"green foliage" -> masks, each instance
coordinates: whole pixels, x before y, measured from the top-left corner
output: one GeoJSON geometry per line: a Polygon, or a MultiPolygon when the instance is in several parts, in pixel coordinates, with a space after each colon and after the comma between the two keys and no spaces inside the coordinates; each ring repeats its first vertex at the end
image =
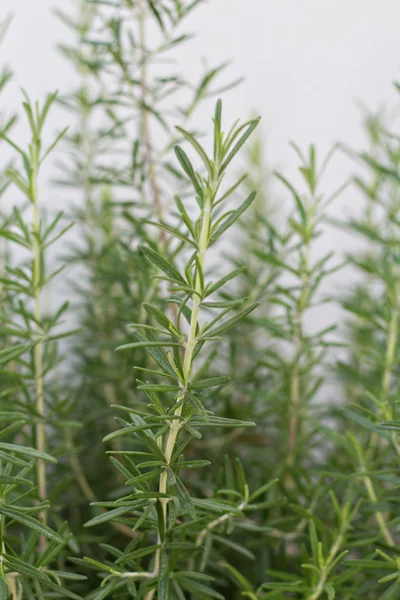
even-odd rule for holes
{"type": "Polygon", "coordinates": [[[44,598],[53,593],[72,598],[80,598],[63,587],[64,574],[51,566],[58,555],[62,561],[62,556],[71,536],[70,528],[58,510],[56,489],[48,496],[47,479],[51,464],[57,463],[57,458],[47,452],[49,445],[58,454],[57,444],[52,444],[50,438],[59,437],[63,427],[79,427],[79,423],[61,423],[68,414],[68,399],[58,392],[56,374],[60,362],[58,340],[68,335],[59,328],[68,306],[64,303],[53,312],[44,312],[42,305],[43,293],[60,270],[50,271],[47,259],[48,249],[68,228],[57,231],[62,214],[58,214],[46,225],[40,215],[38,179],[42,164],[64,133],[57,136],[48,149],[43,149],[42,136],[48,114],[56,95],[49,95],[43,105],[34,104],[25,96],[24,108],[31,132],[31,141],[26,152],[8,137],[9,126],[2,133],[2,138],[17,154],[23,167],[11,166],[5,174],[23,194],[29,205],[24,211],[15,206],[11,217],[3,219],[0,234],[9,250],[4,256],[1,280],[2,292],[2,335],[6,342],[1,358],[1,374],[0,391],[2,400],[1,421],[5,427],[0,431],[1,483],[1,575],[3,583],[14,598],[36,595],[44,598]],[[32,224],[26,222],[26,211],[32,209],[32,224]],[[18,249],[21,253],[21,261],[14,260],[18,249]],[[54,530],[46,524],[51,520],[54,530]],[[51,426],[51,436],[46,430],[51,426]]]}
{"type": "MultiPolygon", "coordinates": [[[[110,573],[106,580],[119,586],[119,579],[137,580],[137,597],[152,598],[156,590],[159,597],[172,597],[200,586],[206,594],[207,586],[196,583],[197,571],[203,572],[211,556],[209,547],[206,558],[201,557],[199,567],[195,568],[197,549],[207,543],[211,530],[247,509],[249,491],[240,467],[238,474],[242,479],[240,493],[219,495],[196,498],[189,493],[190,480],[185,481],[186,470],[206,467],[209,463],[203,460],[186,461],[181,453],[193,439],[202,439],[202,429],[252,427],[254,423],[220,417],[207,408],[206,394],[210,388],[219,387],[230,379],[225,377],[199,378],[197,365],[200,356],[207,356],[221,335],[253,311],[259,304],[252,304],[234,315],[226,317],[236,306],[236,302],[221,310],[213,310],[211,320],[207,313],[215,289],[221,289],[225,281],[207,285],[206,257],[210,248],[243,212],[249,201],[236,210],[219,211],[223,172],[257,124],[257,120],[235,128],[225,138],[222,128],[222,105],[218,100],[214,121],[214,154],[209,157],[190,134],[184,133],[206,168],[206,176],[200,175],[183,149],[176,145],[175,153],[183,170],[191,181],[199,212],[186,225],[187,244],[182,244],[181,228],[171,226],[169,232],[179,243],[180,269],[151,247],[141,247],[142,255],[161,272],[161,276],[171,287],[170,305],[176,307],[175,325],[156,306],[144,304],[146,312],[154,316],[160,327],[134,324],[130,326],[134,341],[121,347],[120,351],[144,348],[161,369],[151,380],[139,381],[138,389],[144,393],[145,403],[131,408],[118,407],[129,414],[129,421],[118,419],[123,428],[105,437],[105,442],[117,439],[132,440],[134,446],[122,447],[117,452],[121,458],[139,452],[145,460],[138,463],[116,463],[130,487],[129,494],[102,506],[111,508],[108,519],[125,515],[124,523],[135,524],[125,517],[128,512],[139,521],[149,540],[155,537],[156,541],[146,552],[133,550],[130,544],[116,561],[122,568],[110,573]],[[187,550],[180,559],[178,550],[187,550]],[[182,571],[194,574],[179,577],[182,571]],[[232,150],[235,137],[239,140],[232,150]],[[184,307],[188,323],[184,322],[184,307]],[[149,567],[143,565],[143,556],[149,567]],[[181,526],[188,519],[187,527],[181,526]]],[[[104,522],[106,517],[91,519],[88,526],[104,522]]]]}
{"type": "MultiPolygon", "coordinates": [[[[186,18],[202,3],[198,0],[76,0],[74,15],[55,10],[76,41],[58,48],[76,71],[76,88],[35,103],[24,92],[22,113],[31,133],[27,144],[16,143],[16,116],[1,113],[0,224],[0,506],[0,597],[6,600],[79,599],[207,600],[212,599],[395,600],[400,594],[400,548],[398,507],[399,413],[399,272],[400,147],[394,124],[383,115],[365,115],[368,151],[346,151],[358,164],[351,192],[359,194],[361,210],[337,219],[335,200],[349,182],[326,194],[323,176],[338,148],[322,159],[313,144],[305,151],[292,144],[299,162],[297,174],[269,173],[256,117],[225,128],[220,97],[240,81],[223,82],[225,64],[206,69],[196,83],[181,70],[178,59],[191,39],[184,29],[186,18]],[[339,246],[321,253],[319,241],[332,224],[362,240],[358,249],[344,256],[339,246]],[[63,212],[57,211],[59,188],[45,205],[42,170],[57,150],[57,183],[67,198],[63,212]],[[48,117],[56,102],[70,125],[48,142],[48,117]],[[196,109],[213,101],[212,127],[204,134],[196,129],[196,109]]],[[[0,94],[13,76],[6,66],[0,73],[0,94]]],[[[10,22],[0,25],[1,40],[10,22]]]]}

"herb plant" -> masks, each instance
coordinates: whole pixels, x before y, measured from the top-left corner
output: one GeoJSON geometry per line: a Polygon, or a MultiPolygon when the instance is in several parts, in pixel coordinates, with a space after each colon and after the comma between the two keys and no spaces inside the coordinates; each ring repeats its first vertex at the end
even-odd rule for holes
{"type": "MultiPolygon", "coordinates": [[[[77,599],[208,600],[212,599],[397,600],[400,590],[398,491],[399,429],[399,266],[400,150],[395,121],[387,115],[366,114],[367,151],[336,147],[323,159],[313,144],[305,151],[292,144],[299,161],[298,177],[270,171],[265,161],[258,117],[225,128],[221,100],[241,79],[225,80],[225,64],[205,68],[196,82],[185,74],[178,61],[190,41],[185,22],[201,3],[197,0],[76,0],[70,9],[57,8],[56,15],[74,36],[70,45],[59,43],[59,51],[76,71],[76,86],[33,103],[23,91],[23,114],[31,132],[27,143],[17,144],[17,117],[5,108],[0,115],[0,332],[0,598],[7,600],[77,599]],[[337,153],[344,151],[354,166],[355,176],[326,193],[323,175],[337,153]],[[345,255],[337,248],[321,253],[320,238],[332,225],[361,239],[359,247],[345,255]],[[339,215],[335,200],[343,191],[358,198],[358,209],[339,215]],[[200,131],[196,112],[202,105],[214,107],[211,131],[200,131]],[[51,139],[46,119],[57,104],[65,122],[51,139]],[[47,200],[42,169],[54,157],[54,176],[47,200]],[[59,211],[58,194],[62,186],[67,205],[59,211]],[[339,320],[331,317],[332,306],[341,311],[339,320]]],[[[13,73],[3,65],[0,76],[2,98],[13,73]]],[[[0,40],[11,22],[3,17],[0,40]]]]}
{"type": "Polygon", "coordinates": [[[2,313],[2,331],[7,343],[2,353],[2,422],[6,425],[1,434],[7,441],[1,441],[2,473],[1,493],[2,569],[3,596],[7,598],[7,589],[13,598],[32,597],[46,597],[53,589],[59,595],[74,598],[75,594],[63,588],[62,581],[68,574],[58,570],[53,560],[62,552],[70,534],[68,525],[57,511],[55,500],[52,507],[48,486],[49,466],[58,461],[49,451],[52,437],[61,428],[65,401],[61,395],[55,395],[56,382],[55,373],[60,361],[57,348],[58,340],[67,334],[58,329],[67,307],[65,303],[52,312],[43,310],[43,292],[60,270],[51,271],[46,260],[48,249],[68,228],[59,230],[61,214],[57,214],[47,225],[43,222],[40,210],[39,174],[41,165],[57,144],[64,132],[60,133],[48,148],[43,148],[42,136],[48,114],[56,95],[49,95],[42,106],[37,103],[32,104],[26,95],[24,106],[32,137],[26,152],[2,132],[3,140],[11,146],[21,160],[23,167],[10,166],[5,175],[23,194],[28,206],[20,208],[15,204],[12,215],[2,224],[1,235],[9,247],[3,264],[2,289],[4,309],[2,313]],[[25,214],[31,208],[33,221],[28,225],[25,214]],[[22,258],[17,262],[14,257],[18,249],[22,258]],[[23,531],[15,531],[16,526],[23,527],[23,531]],[[50,520],[55,529],[49,527],[50,520]]]}

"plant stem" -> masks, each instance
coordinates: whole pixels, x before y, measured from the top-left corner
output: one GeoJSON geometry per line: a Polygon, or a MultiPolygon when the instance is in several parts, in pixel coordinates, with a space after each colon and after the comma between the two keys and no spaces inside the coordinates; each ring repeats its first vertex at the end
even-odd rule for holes
{"type": "MultiPolygon", "coordinates": [[[[183,362],[183,374],[184,386],[177,398],[179,405],[175,410],[174,415],[179,418],[172,421],[165,445],[165,449],[164,453],[166,464],[169,465],[173,454],[177,437],[181,428],[180,418],[183,410],[183,402],[188,383],[190,379],[194,349],[197,343],[197,329],[199,321],[199,315],[202,298],[202,279],[198,269],[196,277],[195,288],[192,298],[193,303],[192,308],[190,326],[185,347],[183,362]]],[[[204,274],[205,256],[209,241],[211,222],[211,194],[205,201],[205,205],[202,212],[202,220],[198,252],[198,260],[200,269],[204,274]]],[[[160,475],[159,486],[159,492],[167,494],[168,474],[165,469],[160,475]]],[[[153,575],[157,578],[160,568],[160,548],[156,553],[153,575]]],[[[167,523],[167,504],[166,499],[161,499],[164,517],[164,523],[167,523]]],[[[152,600],[155,593],[155,589],[153,589],[146,595],[145,600],[152,600]]],[[[158,543],[161,544],[161,537],[159,534],[158,543]]]]}
{"type": "Polygon", "coordinates": [[[18,590],[19,585],[18,587],[16,576],[17,578],[17,573],[12,572],[7,574],[8,588],[9,593],[10,591],[11,599],[14,600],[22,600],[22,597],[18,590]]]}
{"type": "MultiPolygon", "coordinates": [[[[37,336],[41,336],[41,280],[42,276],[41,269],[40,224],[39,211],[37,193],[37,168],[34,166],[31,181],[31,198],[33,205],[33,279],[34,301],[35,332],[37,336]]],[[[45,452],[46,448],[46,435],[44,397],[43,345],[40,340],[34,348],[35,385],[36,393],[36,409],[38,416],[38,422],[36,426],[36,448],[41,452],[45,452]]],[[[39,498],[41,502],[45,500],[47,496],[46,465],[44,461],[38,459],[36,467],[37,471],[38,489],[39,498]]],[[[46,548],[46,540],[44,536],[41,536],[40,541],[41,552],[46,548]]],[[[41,511],[40,517],[45,525],[47,521],[46,511],[41,511]]]]}
{"type": "MultiPolygon", "coordinates": [[[[379,511],[375,513],[377,523],[378,523],[382,535],[386,542],[390,546],[395,546],[394,541],[392,536],[387,526],[383,513],[379,511]]],[[[366,489],[371,502],[375,505],[379,502],[370,476],[365,474],[363,477],[366,489]]],[[[365,471],[365,466],[362,462],[361,467],[361,472],[364,473],[365,471]]]]}
{"type": "MultiPolygon", "coordinates": [[[[295,529],[291,532],[286,533],[278,529],[272,528],[269,534],[274,537],[281,539],[287,542],[291,542],[303,534],[304,530],[309,522],[309,518],[305,517],[297,524],[295,529]]],[[[319,499],[321,495],[321,492],[317,492],[314,497],[307,510],[309,513],[314,514],[315,510],[318,505],[319,499]]]]}
{"type": "MultiPolygon", "coordinates": [[[[196,545],[201,547],[207,534],[208,533],[227,520],[232,516],[232,513],[225,513],[208,524],[199,534],[196,540],[196,545]]],[[[245,509],[248,503],[244,501],[237,506],[239,512],[245,509]]]]}

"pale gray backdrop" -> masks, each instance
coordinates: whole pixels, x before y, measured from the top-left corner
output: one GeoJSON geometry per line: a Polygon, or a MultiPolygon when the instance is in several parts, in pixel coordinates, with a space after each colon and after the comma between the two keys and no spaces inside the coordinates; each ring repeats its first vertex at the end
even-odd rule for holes
{"type": "MultiPolygon", "coordinates": [[[[182,59],[185,69],[198,64],[200,56],[212,58],[214,63],[231,57],[234,63],[233,72],[246,75],[245,83],[233,92],[226,107],[230,116],[246,115],[254,109],[263,114],[263,135],[266,141],[269,164],[281,169],[290,177],[294,174],[295,160],[287,141],[293,139],[302,147],[313,141],[325,153],[337,139],[355,147],[361,147],[364,141],[357,100],[374,109],[384,104],[393,109],[399,98],[391,83],[400,77],[400,1],[392,0],[211,0],[195,12],[187,27],[197,32],[197,38],[188,46],[182,59]]],[[[1,50],[2,60],[10,63],[17,75],[5,98],[7,104],[15,108],[21,99],[19,86],[23,86],[33,97],[40,98],[48,91],[73,85],[74,75],[55,49],[56,43],[68,39],[65,29],[50,12],[54,5],[68,11],[69,0],[0,0],[0,13],[15,12],[14,21],[1,50]]],[[[346,158],[338,156],[326,178],[326,190],[331,190],[345,180],[351,168],[346,158]]],[[[326,233],[321,242],[324,246],[345,248],[351,242],[336,231],[326,233]]],[[[356,193],[349,189],[335,208],[337,215],[358,202],[356,193]]],[[[48,201],[60,204],[65,201],[65,192],[60,194],[48,189],[48,201]]],[[[59,113],[54,111],[50,130],[63,126],[59,113]]],[[[21,124],[16,135],[23,140],[26,130],[21,124]]]]}

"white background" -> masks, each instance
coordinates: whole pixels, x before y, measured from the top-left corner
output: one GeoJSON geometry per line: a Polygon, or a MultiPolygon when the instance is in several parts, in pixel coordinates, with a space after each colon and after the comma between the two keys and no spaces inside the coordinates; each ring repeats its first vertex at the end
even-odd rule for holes
{"type": "MultiPolygon", "coordinates": [[[[231,58],[233,62],[232,74],[245,74],[246,82],[229,96],[228,111],[230,116],[246,115],[255,110],[263,115],[263,135],[266,141],[268,162],[293,178],[295,171],[295,158],[287,142],[294,140],[303,148],[313,141],[323,154],[338,140],[358,148],[362,147],[364,138],[360,124],[360,112],[357,102],[363,102],[374,110],[383,105],[393,108],[398,103],[398,95],[393,86],[393,81],[400,77],[400,3],[396,0],[211,0],[195,11],[186,26],[198,35],[186,48],[181,60],[186,69],[197,67],[200,57],[212,58],[212,64],[231,58]]],[[[21,98],[19,87],[23,86],[33,98],[43,98],[46,92],[58,89],[65,90],[74,85],[74,75],[55,49],[56,43],[68,40],[66,29],[51,13],[51,8],[57,6],[69,12],[69,0],[0,0],[0,13],[11,11],[16,15],[1,51],[1,62],[9,62],[15,72],[15,82],[5,97],[9,106],[16,108],[21,98]]],[[[330,192],[345,180],[353,167],[347,158],[339,155],[328,174],[325,186],[330,192]]],[[[332,230],[325,235],[322,243],[326,248],[344,247],[351,242],[332,230]]],[[[338,216],[359,201],[354,190],[348,190],[335,209],[338,216]]],[[[63,201],[59,193],[49,188],[49,200],[57,205],[63,201]]],[[[59,113],[53,113],[53,130],[63,127],[59,113]]],[[[21,128],[16,135],[24,135],[21,128]]]]}
{"type": "MultiPolygon", "coordinates": [[[[194,12],[187,27],[197,33],[197,38],[185,49],[184,64],[197,64],[200,56],[211,58],[215,62],[232,59],[235,73],[246,75],[246,82],[231,95],[235,114],[247,113],[253,108],[262,113],[270,160],[275,164],[286,163],[288,155],[287,141],[292,138],[302,145],[315,142],[324,150],[338,139],[357,144],[361,139],[357,101],[366,102],[372,109],[384,104],[393,105],[397,99],[391,82],[400,77],[400,3],[395,0],[210,0],[194,12]]],[[[10,99],[14,104],[19,102],[18,85],[22,85],[35,98],[55,89],[63,89],[73,81],[71,72],[55,49],[56,43],[68,39],[65,27],[52,15],[51,9],[57,6],[68,12],[69,0],[0,0],[0,14],[15,13],[14,21],[1,50],[1,59],[10,63],[15,70],[17,84],[10,99]]]]}

